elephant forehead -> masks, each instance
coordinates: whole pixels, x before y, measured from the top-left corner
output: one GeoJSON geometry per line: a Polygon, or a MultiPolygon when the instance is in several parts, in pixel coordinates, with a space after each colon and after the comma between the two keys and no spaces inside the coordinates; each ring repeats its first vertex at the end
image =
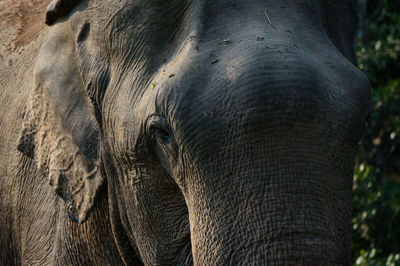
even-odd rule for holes
{"type": "Polygon", "coordinates": [[[196,78],[193,74],[187,74],[191,77],[181,82],[175,93],[179,94],[174,112],[183,126],[194,127],[212,123],[228,126],[241,123],[268,126],[277,116],[286,115],[280,118],[282,123],[293,121],[302,121],[310,123],[319,123],[319,120],[330,120],[343,123],[353,124],[365,111],[368,102],[363,94],[368,87],[368,84],[361,74],[348,62],[342,65],[328,59],[326,64],[298,54],[286,52],[281,54],[275,51],[279,55],[265,53],[260,55],[247,56],[243,53],[231,58],[221,56],[217,66],[210,65],[210,70],[196,78]],[[332,70],[328,64],[333,64],[336,69],[332,70]]]}

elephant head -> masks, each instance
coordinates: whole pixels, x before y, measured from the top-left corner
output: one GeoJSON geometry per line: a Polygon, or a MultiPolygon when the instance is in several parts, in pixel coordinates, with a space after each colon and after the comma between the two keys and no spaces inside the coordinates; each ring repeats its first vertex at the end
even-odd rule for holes
{"type": "Polygon", "coordinates": [[[40,51],[35,71],[35,83],[25,117],[19,149],[33,158],[49,177],[50,183],[65,201],[71,218],[82,223],[87,217],[101,185],[107,184],[113,236],[125,263],[218,265],[233,264],[254,264],[339,265],[348,263],[350,254],[351,222],[351,192],[355,153],[369,108],[369,83],[355,66],[353,46],[355,15],[351,1],[237,0],[201,0],[61,1],[52,2],[48,9],[47,23],[52,25],[40,51]]]}

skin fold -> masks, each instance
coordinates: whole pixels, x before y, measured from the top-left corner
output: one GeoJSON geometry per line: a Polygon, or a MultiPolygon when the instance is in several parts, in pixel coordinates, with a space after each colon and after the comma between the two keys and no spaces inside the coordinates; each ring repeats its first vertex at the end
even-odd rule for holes
{"type": "Polygon", "coordinates": [[[36,37],[14,52],[2,53],[0,99],[0,144],[0,261],[1,265],[326,265],[348,265],[350,260],[351,224],[351,194],[354,159],[370,105],[370,87],[367,79],[355,66],[356,60],[353,49],[357,20],[354,1],[306,0],[246,0],[178,0],[76,1],[50,1],[36,37]]]}

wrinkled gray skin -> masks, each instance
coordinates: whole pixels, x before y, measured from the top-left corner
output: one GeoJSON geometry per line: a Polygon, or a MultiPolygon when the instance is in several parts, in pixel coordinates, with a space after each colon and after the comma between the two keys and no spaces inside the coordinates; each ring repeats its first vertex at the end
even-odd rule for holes
{"type": "Polygon", "coordinates": [[[355,58],[352,46],[356,22],[354,5],[351,1],[245,0],[162,0],[94,1],[67,1],[61,12],[48,13],[48,24],[38,41],[11,70],[3,69],[0,141],[1,170],[0,264],[77,264],[214,265],[343,265],[349,264],[351,231],[351,193],[354,158],[369,108],[369,83],[354,65],[355,58]],[[13,78],[9,71],[17,72],[20,78],[13,78]]]}

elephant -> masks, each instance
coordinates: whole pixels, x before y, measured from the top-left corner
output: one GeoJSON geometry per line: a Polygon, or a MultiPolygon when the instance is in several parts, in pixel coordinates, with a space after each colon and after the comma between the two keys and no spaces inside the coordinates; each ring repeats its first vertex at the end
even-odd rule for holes
{"type": "Polygon", "coordinates": [[[353,45],[357,31],[356,0],[169,0],[37,0],[29,3],[19,0],[20,5],[29,5],[25,13],[14,16],[26,20],[22,28],[12,27],[16,20],[3,20],[1,40],[16,41],[3,30],[29,33],[30,38],[21,38],[18,46],[1,53],[0,122],[0,265],[346,265],[350,264],[352,179],[356,154],[370,108],[370,84],[357,66],[353,45]],[[38,5],[48,8],[35,10],[38,5]]]}

